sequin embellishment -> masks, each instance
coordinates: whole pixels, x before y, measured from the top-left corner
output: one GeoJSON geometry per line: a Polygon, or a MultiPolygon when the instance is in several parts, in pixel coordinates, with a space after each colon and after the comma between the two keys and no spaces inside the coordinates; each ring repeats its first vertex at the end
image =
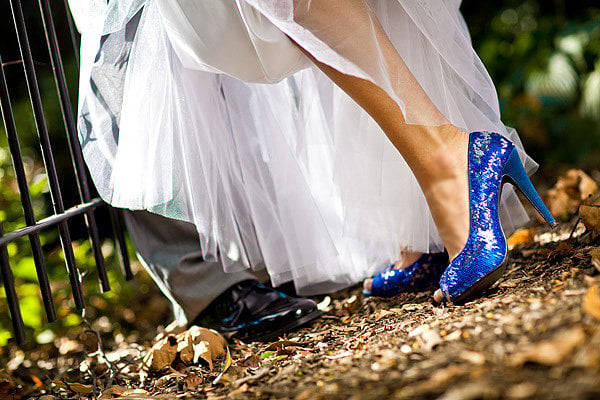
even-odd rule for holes
{"type": "Polygon", "coordinates": [[[501,267],[507,253],[506,241],[502,231],[498,215],[499,196],[502,183],[504,167],[512,151],[515,147],[513,143],[497,133],[483,132],[473,132],[470,136],[468,159],[470,215],[470,230],[468,239],[464,248],[445,270],[440,280],[440,288],[448,301],[462,300],[463,295],[479,281],[501,267]]]}
{"type": "Polygon", "coordinates": [[[401,293],[422,291],[428,289],[436,284],[449,261],[447,253],[427,253],[422,255],[416,262],[405,268],[401,269],[395,269],[393,264],[387,267],[374,277],[371,292],[365,292],[366,295],[370,295],[384,297],[391,297],[401,293]]]}

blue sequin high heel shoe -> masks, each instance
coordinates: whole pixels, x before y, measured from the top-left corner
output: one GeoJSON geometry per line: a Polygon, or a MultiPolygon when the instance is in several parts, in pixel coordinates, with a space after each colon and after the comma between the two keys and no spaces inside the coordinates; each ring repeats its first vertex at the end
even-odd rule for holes
{"type": "Polygon", "coordinates": [[[468,160],[469,196],[470,208],[470,231],[465,247],[450,263],[440,278],[440,288],[446,300],[456,303],[462,303],[491,286],[504,273],[507,250],[506,240],[500,225],[498,210],[500,194],[503,182],[507,180],[520,189],[549,225],[554,227],[557,223],[534,188],[520,160],[517,149],[512,142],[497,133],[481,132],[472,132],[469,139],[468,160]]]}
{"type": "Polygon", "coordinates": [[[449,261],[447,252],[441,253],[426,253],[420,256],[418,260],[406,268],[399,269],[395,269],[393,264],[387,267],[382,271],[374,276],[372,284],[371,291],[363,290],[363,294],[368,296],[391,297],[402,293],[422,291],[434,286],[439,280],[449,261]]]}

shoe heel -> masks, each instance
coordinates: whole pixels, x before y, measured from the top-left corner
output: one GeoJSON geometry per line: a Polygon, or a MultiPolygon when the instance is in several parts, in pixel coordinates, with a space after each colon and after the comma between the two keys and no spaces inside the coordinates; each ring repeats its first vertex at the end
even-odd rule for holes
{"type": "Polygon", "coordinates": [[[530,180],[519,157],[517,149],[513,148],[503,169],[503,174],[509,178],[520,190],[549,225],[553,228],[558,224],[548,209],[543,202],[530,180]]]}

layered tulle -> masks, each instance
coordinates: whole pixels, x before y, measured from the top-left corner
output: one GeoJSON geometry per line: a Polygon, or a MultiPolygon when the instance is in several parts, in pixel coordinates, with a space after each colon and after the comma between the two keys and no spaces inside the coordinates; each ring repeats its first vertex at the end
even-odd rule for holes
{"type": "MultiPolygon", "coordinates": [[[[320,19],[319,1],[262,1],[122,0],[110,1],[71,2],[83,38],[79,110],[79,132],[85,158],[102,199],[118,207],[148,210],[196,224],[205,258],[221,260],[227,271],[266,265],[275,285],[292,279],[302,294],[333,290],[355,283],[397,259],[401,250],[434,251],[442,247],[422,193],[405,162],[372,119],[309,62],[289,38],[303,46],[315,58],[343,72],[373,81],[397,100],[409,124],[440,124],[440,114],[465,131],[486,130],[501,132],[518,144],[518,136],[501,123],[494,86],[473,49],[456,1],[370,1],[365,16],[320,19]],[[389,44],[376,31],[379,22],[401,56],[402,64],[389,62],[389,44]],[[436,107],[421,107],[423,95],[436,107]]],[[[511,230],[527,218],[513,191],[505,191],[502,203],[504,229],[511,230]]]]}

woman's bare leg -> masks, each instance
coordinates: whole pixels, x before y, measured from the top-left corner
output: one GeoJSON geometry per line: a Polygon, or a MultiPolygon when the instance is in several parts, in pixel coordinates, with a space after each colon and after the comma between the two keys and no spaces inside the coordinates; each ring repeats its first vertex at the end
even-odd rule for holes
{"type": "Polygon", "coordinates": [[[315,60],[316,64],[339,86],[348,94],[368,113],[373,117],[409,165],[423,191],[440,235],[451,258],[457,255],[464,246],[468,235],[469,223],[467,168],[467,154],[468,138],[466,134],[449,123],[438,126],[430,126],[406,124],[402,112],[394,100],[375,84],[358,78],[342,74],[334,69],[315,60]]]}
{"type": "MultiPolygon", "coordinates": [[[[317,63],[318,67],[322,70],[372,116],[404,158],[414,174],[424,194],[438,231],[450,258],[454,258],[462,249],[466,243],[469,230],[468,183],[467,176],[467,158],[468,136],[457,128],[450,124],[435,126],[411,125],[404,122],[403,115],[397,104],[382,90],[370,82],[342,74],[325,65],[317,63]]],[[[397,267],[401,268],[410,265],[419,257],[419,253],[411,253],[401,259],[397,267]]],[[[370,291],[372,280],[366,280],[364,288],[370,291]]]]}
{"type": "MultiPolygon", "coordinates": [[[[330,24],[335,21],[335,25],[340,27],[339,34],[330,35],[319,39],[332,41],[331,46],[344,49],[344,56],[360,66],[364,58],[369,56],[360,45],[360,31],[364,26],[365,40],[372,40],[373,32],[377,38],[377,53],[370,57],[383,56],[391,76],[389,81],[398,83],[396,91],[406,104],[407,113],[421,110],[423,115],[410,115],[410,121],[423,120],[424,124],[407,124],[405,117],[397,102],[379,86],[369,81],[344,74],[307,54],[324,73],[362,107],[378,124],[409,165],[423,191],[438,231],[451,259],[455,257],[465,245],[469,230],[469,218],[467,164],[468,135],[450,123],[434,105],[413,76],[389,40],[374,15],[363,0],[313,0],[296,2],[310,8],[297,10],[295,20],[309,30],[314,30],[316,37],[321,31],[322,24],[330,24]],[[345,34],[351,34],[355,43],[339,47],[336,42],[343,42],[345,34]]],[[[403,264],[418,256],[413,253],[403,264]]]]}

